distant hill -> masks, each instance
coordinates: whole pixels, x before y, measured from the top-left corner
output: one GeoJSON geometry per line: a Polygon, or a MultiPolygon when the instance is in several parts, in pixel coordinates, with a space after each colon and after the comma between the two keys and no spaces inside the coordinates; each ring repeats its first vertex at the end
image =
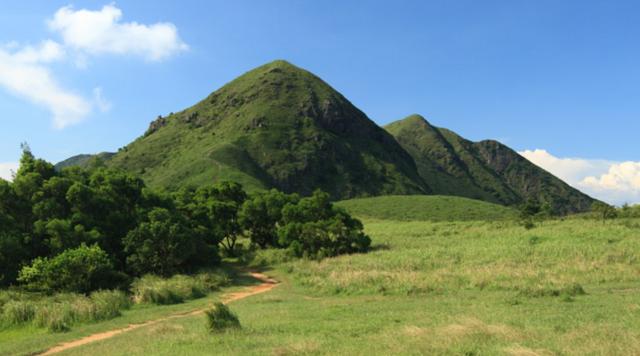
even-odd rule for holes
{"type": "Polygon", "coordinates": [[[56,164],[55,167],[56,170],[60,170],[67,167],[76,166],[87,166],[94,160],[100,160],[105,162],[111,159],[116,153],[105,152],[93,155],[89,154],[82,154],[71,157],[67,159],[56,164]]]}
{"type": "Polygon", "coordinates": [[[508,205],[520,204],[530,198],[548,202],[560,213],[584,211],[589,209],[594,200],[527,160],[511,149],[497,141],[489,140],[478,142],[472,142],[461,137],[452,131],[432,126],[422,116],[414,115],[384,126],[413,157],[422,178],[429,183],[435,194],[456,195],[508,205]]]}
{"type": "Polygon", "coordinates": [[[516,218],[517,214],[515,209],[495,204],[461,197],[436,195],[428,196],[386,196],[366,198],[359,198],[337,202],[336,205],[342,207],[355,216],[362,218],[373,218],[386,220],[409,221],[436,221],[505,220],[516,218]]]}
{"type": "MultiPolygon", "coordinates": [[[[241,183],[250,191],[273,188],[305,195],[316,189],[326,190],[335,200],[382,195],[416,195],[433,194],[461,196],[506,205],[517,205],[529,198],[551,202],[558,212],[574,212],[587,210],[593,200],[528,161],[509,148],[495,141],[471,142],[448,130],[434,127],[417,114],[381,128],[332,87],[313,74],[284,61],[274,61],[250,71],[222,87],[194,106],[152,121],[146,133],[114,154],[102,153],[99,158],[108,166],[120,168],[139,175],[151,186],[171,190],[186,186],[199,186],[221,180],[232,180],[241,183]]],[[[92,161],[90,155],[80,155],[57,164],[59,168],[72,165],[86,165],[92,161]]]]}

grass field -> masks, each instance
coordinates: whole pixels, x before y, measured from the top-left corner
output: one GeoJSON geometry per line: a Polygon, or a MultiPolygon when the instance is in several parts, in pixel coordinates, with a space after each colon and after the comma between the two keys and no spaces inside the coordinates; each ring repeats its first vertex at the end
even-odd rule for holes
{"type": "Polygon", "coordinates": [[[640,220],[621,220],[605,223],[578,219],[546,222],[532,230],[526,230],[513,222],[401,222],[389,220],[366,220],[365,225],[374,242],[374,251],[367,254],[338,257],[321,261],[299,261],[277,264],[269,273],[284,282],[271,292],[236,302],[230,306],[238,315],[244,328],[224,334],[208,334],[202,315],[159,324],[66,352],[71,355],[102,354],[128,355],[231,354],[279,355],[296,354],[399,354],[500,355],[631,355],[640,353],[640,262],[640,220]]]}
{"type": "Polygon", "coordinates": [[[340,201],[336,205],[343,207],[352,214],[361,218],[369,218],[402,221],[451,221],[504,220],[516,218],[517,213],[514,209],[492,203],[460,197],[433,195],[429,196],[421,195],[413,195],[411,196],[383,196],[368,198],[362,198],[340,201]]]}

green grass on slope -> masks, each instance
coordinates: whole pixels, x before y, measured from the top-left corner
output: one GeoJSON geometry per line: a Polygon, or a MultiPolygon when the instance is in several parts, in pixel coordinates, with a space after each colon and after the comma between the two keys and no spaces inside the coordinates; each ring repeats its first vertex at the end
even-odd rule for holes
{"type": "Polygon", "coordinates": [[[414,222],[366,221],[367,233],[373,237],[374,252],[327,259],[319,262],[299,261],[284,264],[269,272],[285,283],[270,292],[233,303],[230,307],[239,317],[243,329],[215,336],[207,332],[203,315],[167,322],[73,350],[64,355],[292,355],[296,354],[341,355],[633,355],[640,354],[640,221],[620,221],[604,224],[595,221],[567,220],[547,223],[528,231],[510,222],[414,222]]]}
{"type": "Polygon", "coordinates": [[[248,72],[224,86],[193,107],[157,120],[150,131],[121,150],[108,164],[138,174],[152,187],[172,190],[185,186],[199,186],[225,179],[233,179],[253,191],[265,188],[277,188],[284,191],[308,194],[319,188],[338,198],[373,195],[423,193],[427,190],[417,172],[412,159],[389,134],[370,120],[344,97],[315,75],[282,61],[275,61],[248,72]]]}
{"type": "Polygon", "coordinates": [[[407,221],[458,221],[481,220],[505,220],[515,218],[517,214],[515,210],[499,205],[471,199],[453,196],[379,196],[381,197],[362,198],[341,201],[336,204],[342,207],[357,217],[407,221]]]}

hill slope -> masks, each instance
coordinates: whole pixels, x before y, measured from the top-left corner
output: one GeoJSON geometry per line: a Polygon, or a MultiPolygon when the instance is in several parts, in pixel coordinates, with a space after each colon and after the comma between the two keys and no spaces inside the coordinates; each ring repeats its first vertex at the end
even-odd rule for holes
{"type": "Polygon", "coordinates": [[[428,182],[436,194],[457,195],[509,205],[519,204],[530,198],[551,203],[556,211],[563,213],[589,210],[593,199],[573,188],[554,176],[530,162],[506,146],[496,141],[489,140],[478,142],[471,142],[448,130],[434,127],[419,115],[413,115],[390,124],[385,127],[412,156],[423,179],[428,182]]]}
{"type": "Polygon", "coordinates": [[[355,216],[362,218],[371,218],[401,221],[438,221],[505,220],[514,218],[518,215],[514,209],[492,203],[455,196],[443,196],[437,195],[425,196],[416,195],[412,196],[386,196],[367,198],[360,198],[341,201],[335,204],[342,207],[355,216]]]}
{"type": "Polygon", "coordinates": [[[422,194],[430,191],[419,175],[412,158],[395,140],[392,136],[369,119],[340,94],[316,76],[284,61],[275,61],[251,71],[229,83],[193,107],[153,122],[146,134],[127,146],[110,160],[110,165],[139,173],[150,185],[173,189],[187,185],[199,185],[219,179],[233,179],[252,189],[275,187],[285,191],[307,194],[318,188],[328,191],[336,198],[388,194],[422,194]]]}
{"type": "Polygon", "coordinates": [[[67,159],[56,164],[55,167],[56,170],[61,170],[61,169],[73,166],[79,166],[84,167],[89,165],[94,159],[98,159],[105,162],[111,159],[115,154],[110,152],[104,152],[93,155],[91,154],[82,154],[71,157],[67,159]]]}
{"type": "MultiPolygon", "coordinates": [[[[222,87],[197,104],[180,112],[153,121],[146,133],[113,155],[103,153],[100,158],[109,166],[120,168],[139,175],[151,186],[173,190],[186,186],[198,186],[221,180],[232,180],[241,183],[250,191],[273,188],[307,195],[317,188],[330,192],[334,199],[383,195],[439,194],[460,196],[507,205],[517,205],[530,198],[549,202],[560,213],[583,211],[589,208],[593,200],[528,161],[509,148],[495,141],[471,142],[448,130],[432,126],[420,116],[415,115],[380,128],[343,96],[315,75],[283,61],[275,61],[250,71],[222,87]]],[[[92,156],[81,155],[60,163],[59,167],[71,165],[88,165],[92,156]]]]}

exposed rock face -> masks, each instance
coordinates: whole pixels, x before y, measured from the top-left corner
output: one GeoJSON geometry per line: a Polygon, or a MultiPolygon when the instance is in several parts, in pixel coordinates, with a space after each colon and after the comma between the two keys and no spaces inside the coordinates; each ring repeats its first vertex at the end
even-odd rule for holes
{"type": "Polygon", "coordinates": [[[160,116],[158,116],[158,118],[150,123],[149,127],[145,133],[145,136],[148,136],[154,133],[160,129],[166,126],[168,122],[168,118],[160,116]]]}

